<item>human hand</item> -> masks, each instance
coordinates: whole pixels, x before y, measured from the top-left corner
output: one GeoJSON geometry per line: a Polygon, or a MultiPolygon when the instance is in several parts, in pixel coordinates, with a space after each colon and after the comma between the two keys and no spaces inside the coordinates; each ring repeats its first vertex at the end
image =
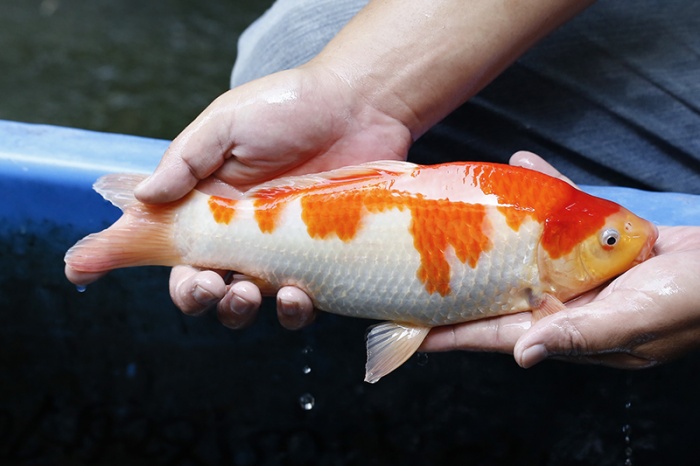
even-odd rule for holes
{"type": "MultiPolygon", "coordinates": [[[[697,284],[700,273],[700,227],[661,227],[655,249],[655,256],[640,264],[617,278],[607,285],[591,291],[568,303],[566,309],[535,322],[529,312],[433,329],[420,348],[424,351],[473,350],[513,353],[518,365],[528,368],[547,358],[600,364],[621,368],[639,368],[652,366],[674,358],[697,347],[700,334],[700,289],[697,284]]],[[[536,169],[557,176],[558,172],[533,154],[519,153],[513,156],[510,163],[536,169]]]]}
{"type": "MultiPolygon", "coordinates": [[[[308,65],[297,69],[285,71],[262,78],[231,90],[219,97],[172,142],[154,173],[138,187],[135,194],[143,202],[154,203],[168,202],[182,197],[195,187],[208,193],[226,196],[268,180],[283,175],[312,173],[374,160],[403,160],[412,141],[410,132],[403,124],[373,108],[346,83],[319,65],[308,65]]],[[[249,281],[234,276],[232,281],[226,280],[231,274],[226,271],[202,270],[187,266],[173,267],[170,280],[170,293],[174,303],[186,314],[195,315],[216,304],[220,322],[231,328],[241,328],[253,320],[262,300],[261,290],[249,281]]],[[[277,293],[278,315],[283,326],[294,329],[309,323],[314,317],[312,302],[301,290],[286,286],[277,293]]]]}

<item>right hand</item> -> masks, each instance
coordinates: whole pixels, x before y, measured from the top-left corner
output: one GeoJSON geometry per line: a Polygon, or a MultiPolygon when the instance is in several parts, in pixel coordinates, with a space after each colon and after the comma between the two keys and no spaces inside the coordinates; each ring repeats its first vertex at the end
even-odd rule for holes
{"type": "MultiPolygon", "coordinates": [[[[154,173],[138,187],[135,194],[139,200],[148,203],[163,203],[181,198],[195,187],[208,193],[226,196],[236,189],[243,190],[265,181],[284,175],[295,175],[318,172],[375,160],[404,160],[412,140],[411,133],[405,125],[374,108],[345,81],[318,65],[308,65],[297,69],[284,71],[250,82],[227,92],[218,98],[195,119],[170,145],[154,173]]],[[[261,293],[257,286],[245,280],[226,284],[227,271],[202,270],[187,266],[173,267],[170,280],[170,293],[174,303],[186,314],[197,315],[216,304],[221,323],[232,328],[242,328],[253,320],[261,303],[261,293]]],[[[293,329],[302,327],[313,320],[314,312],[310,299],[301,291],[292,287],[285,287],[277,294],[278,316],[283,326],[293,329]]]]}

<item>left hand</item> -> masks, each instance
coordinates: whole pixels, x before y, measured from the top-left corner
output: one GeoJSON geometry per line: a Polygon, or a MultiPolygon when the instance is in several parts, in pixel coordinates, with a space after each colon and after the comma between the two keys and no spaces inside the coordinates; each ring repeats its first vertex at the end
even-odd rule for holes
{"type": "MultiPolygon", "coordinates": [[[[649,367],[677,357],[697,347],[700,343],[700,288],[697,281],[700,276],[700,227],[661,227],[655,250],[656,255],[618,277],[606,286],[590,291],[567,304],[566,309],[533,323],[530,311],[479,321],[436,328],[428,336],[421,347],[422,351],[475,350],[513,353],[518,365],[528,368],[548,358],[599,364],[621,368],[638,368],[649,367]]],[[[557,176],[562,176],[540,158],[528,153],[517,153],[511,160],[511,164],[525,166],[557,176]]]]}

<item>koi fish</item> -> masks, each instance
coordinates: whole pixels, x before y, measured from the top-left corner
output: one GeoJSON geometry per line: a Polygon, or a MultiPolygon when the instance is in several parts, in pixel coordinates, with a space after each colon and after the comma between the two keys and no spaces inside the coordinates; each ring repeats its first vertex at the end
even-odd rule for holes
{"type": "Polygon", "coordinates": [[[108,175],[97,180],[95,190],[123,211],[123,216],[105,231],[87,236],[70,249],[65,256],[66,274],[71,279],[76,273],[102,273],[122,267],[185,264],[214,269],[235,270],[271,290],[292,284],[308,294],[317,309],[337,314],[386,321],[371,328],[367,338],[366,381],[373,383],[401,365],[417,350],[431,328],[530,310],[535,319],[564,308],[562,303],[604,283],[649,257],[658,234],[655,226],[617,204],[587,194],[558,179],[528,169],[488,163],[452,163],[430,166],[385,161],[344,168],[314,175],[281,178],[258,186],[231,200],[194,190],[182,199],[165,205],[143,205],[132,194],[143,175],[108,175]]]}

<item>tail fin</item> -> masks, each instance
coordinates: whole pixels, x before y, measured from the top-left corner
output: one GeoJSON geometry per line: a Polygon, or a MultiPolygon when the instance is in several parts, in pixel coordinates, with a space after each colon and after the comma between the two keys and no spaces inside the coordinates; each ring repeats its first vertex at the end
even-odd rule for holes
{"type": "Polygon", "coordinates": [[[105,198],[124,212],[121,218],[111,226],[101,232],[89,235],[81,240],[68,250],[65,256],[66,274],[69,280],[77,284],[86,284],[112,269],[148,265],[175,265],[180,263],[180,257],[173,241],[173,222],[176,210],[181,202],[159,205],[146,205],[137,200],[133,194],[134,188],[146,177],[142,175],[112,174],[101,177],[94,185],[94,189],[105,198]]]}

